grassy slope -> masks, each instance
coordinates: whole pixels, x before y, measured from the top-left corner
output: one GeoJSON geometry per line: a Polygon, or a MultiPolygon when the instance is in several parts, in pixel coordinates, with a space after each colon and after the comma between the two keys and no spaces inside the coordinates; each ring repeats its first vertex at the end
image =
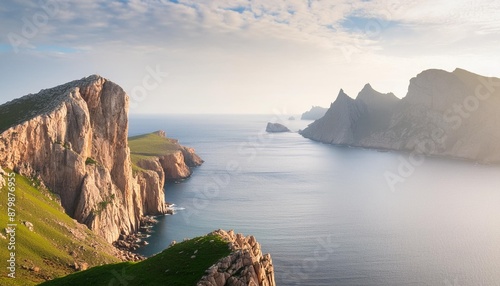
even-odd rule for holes
{"type": "Polygon", "coordinates": [[[129,147],[131,151],[131,159],[134,170],[141,170],[141,168],[137,166],[137,162],[141,160],[147,159],[156,156],[167,155],[179,150],[180,146],[171,139],[162,137],[155,133],[148,134],[131,137],[128,140],[129,147]]]}
{"type": "Polygon", "coordinates": [[[196,238],[177,244],[146,260],[136,263],[127,262],[96,267],[42,284],[48,286],[68,285],[77,286],[91,285],[95,286],[104,285],[158,285],[193,286],[199,281],[209,267],[225,256],[229,255],[230,251],[227,243],[217,236],[210,235],[196,238]],[[192,259],[192,255],[197,256],[192,259]]]}
{"type": "MultiPolygon", "coordinates": [[[[17,270],[15,279],[7,278],[7,268],[2,266],[0,270],[0,285],[33,285],[51,279],[69,274],[75,271],[71,266],[75,261],[87,262],[90,266],[118,262],[117,258],[111,256],[111,249],[108,243],[96,236],[84,226],[78,224],[64,212],[62,208],[56,201],[52,194],[47,191],[41,191],[31,185],[35,184],[24,177],[16,175],[16,222],[17,226],[16,235],[16,244],[17,270]],[[28,221],[34,224],[34,232],[30,231],[22,222],[28,221]],[[36,267],[40,268],[38,272],[32,271],[36,267]]],[[[3,231],[8,218],[7,213],[7,187],[0,189],[0,219],[2,223],[1,230],[3,231]]],[[[0,256],[5,267],[8,254],[6,239],[0,239],[0,256]]]]}
{"type": "Polygon", "coordinates": [[[22,123],[39,115],[53,110],[56,105],[64,99],[67,92],[75,82],[72,82],[49,89],[43,90],[36,94],[32,94],[18,98],[6,103],[0,105],[0,133],[13,126],[22,123]]]}

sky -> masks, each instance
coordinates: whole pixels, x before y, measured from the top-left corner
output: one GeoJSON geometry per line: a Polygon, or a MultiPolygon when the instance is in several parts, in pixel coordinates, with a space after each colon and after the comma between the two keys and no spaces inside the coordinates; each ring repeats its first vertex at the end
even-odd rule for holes
{"type": "Polygon", "coordinates": [[[458,67],[487,76],[500,76],[500,1],[488,0],[424,0],[414,1],[370,0],[358,1],[336,0],[95,0],[78,1],[57,0],[11,0],[0,3],[0,103],[93,74],[98,74],[122,86],[131,98],[130,114],[156,113],[170,114],[184,113],[269,114],[273,113],[300,114],[314,105],[329,107],[342,87],[353,99],[367,82],[380,92],[393,92],[400,98],[405,97],[410,79],[425,69],[436,68],[451,71],[458,67]]]}

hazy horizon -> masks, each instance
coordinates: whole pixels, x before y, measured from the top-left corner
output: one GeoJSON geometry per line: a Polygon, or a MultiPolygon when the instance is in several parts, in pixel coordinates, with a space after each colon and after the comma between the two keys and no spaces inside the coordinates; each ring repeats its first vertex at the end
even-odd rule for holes
{"type": "Polygon", "coordinates": [[[99,74],[122,86],[131,97],[131,114],[273,114],[275,110],[289,114],[299,114],[314,106],[328,107],[341,89],[354,98],[367,82],[382,93],[392,92],[400,98],[405,96],[410,79],[425,69],[443,69],[451,72],[458,67],[486,76],[499,76],[496,64],[500,59],[497,49],[500,38],[499,3],[492,1],[409,1],[405,3],[394,1],[286,1],[268,0],[208,1],[174,0],[148,1],[130,0],[108,1],[97,0],[74,3],[64,0],[49,0],[40,2],[10,1],[0,6],[0,72],[2,91],[0,103],[93,74],[99,74]]]}

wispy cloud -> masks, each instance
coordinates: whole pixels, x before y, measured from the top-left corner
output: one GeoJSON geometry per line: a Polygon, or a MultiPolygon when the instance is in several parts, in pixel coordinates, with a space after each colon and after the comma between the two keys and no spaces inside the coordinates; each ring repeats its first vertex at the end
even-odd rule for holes
{"type": "MultiPolygon", "coordinates": [[[[447,1],[415,0],[405,1],[383,0],[361,1],[335,0],[330,1],[308,0],[122,0],[118,1],[100,0],[77,1],[61,0],[25,1],[17,0],[1,4],[0,13],[0,61],[15,51],[11,35],[17,35],[27,40],[18,46],[19,55],[56,58],[66,55],[69,64],[85,57],[87,63],[101,65],[123,56],[131,65],[148,64],[158,60],[180,73],[188,66],[192,70],[183,78],[200,82],[200,89],[180,87],[181,82],[172,83],[167,92],[182,92],[194,97],[201,93],[219,96],[222,102],[237,90],[242,90],[264,93],[268,95],[308,93],[301,85],[315,85],[313,100],[332,101],[337,88],[342,87],[355,92],[367,81],[380,81],[384,92],[392,90],[402,97],[409,78],[421,69],[433,67],[452,68],[456,66],[483,68],[498,58],[496,48],[500,40],[500,2],[491,0],[469,0],[447,1]],[[226,77],[233,79],[225,91],[217,90],[209,81],[218,81],[226,77]],[[37,32],[25,35],[31,24],[37,32]],[[53,7],[51,15],[42,5],[53,7]],[[263,81],[263,89],[256,88],[258,81],[263,81]],[[405,67],[399,67],[397,63],[405,63],[405,67]],[[330,84],[333,77],[337,83],[330,84]],[[293,71],[299,67],[304,70],[293,71]]],[[[133,74],[123,75],[126,71],[116,71],[117,77],[130,78],[133,74]]]]}

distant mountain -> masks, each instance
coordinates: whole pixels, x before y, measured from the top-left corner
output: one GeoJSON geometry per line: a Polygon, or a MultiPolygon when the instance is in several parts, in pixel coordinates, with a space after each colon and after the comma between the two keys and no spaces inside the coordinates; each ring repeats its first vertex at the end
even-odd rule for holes
{"type": "Polygon", "coordinates": [[[460,69],[450,72],[434,69],[424,71],[410,80],[407,96],[400,100],[391,93],[383,94],[375,91],[368,83],[355,99],[350,98],[341,90],[336,100],[332,104],[324,117],[314,122],[301,132],[304,137],[325,143],[346,145],[381,149],[413,151],[420,154],[446,156],[488,162],[500,162],[500,129],[497,125],[500,121],[500,79],[485,77],[460,69]]]}
{"type": "Polygon", "coordinates": [[[310,110],[303,113],[301,117],[302,120],[315,120],[319,119],[324,116],[328,109],[329,108],[325,108],[318,106],[313,106],[310,110]]]}

